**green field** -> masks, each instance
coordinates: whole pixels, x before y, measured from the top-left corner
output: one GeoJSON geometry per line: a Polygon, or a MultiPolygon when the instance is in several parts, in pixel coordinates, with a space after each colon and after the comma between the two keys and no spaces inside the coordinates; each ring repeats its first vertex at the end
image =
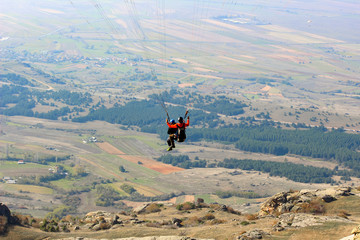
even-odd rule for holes
{"type": "Polygon", "coordinates": [[[13,191],[18,191],[34,193],[36,194],[49,195],[53,194],[54,192],[52,189],[44,187],[32,185],[11,184],[7,184],[5,188],[4,186],[4,190],[12,192],[13,191]]]}

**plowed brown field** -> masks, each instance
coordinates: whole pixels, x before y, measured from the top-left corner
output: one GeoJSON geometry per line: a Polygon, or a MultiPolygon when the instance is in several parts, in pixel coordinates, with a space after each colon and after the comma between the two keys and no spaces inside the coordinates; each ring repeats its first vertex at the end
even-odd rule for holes
{"type": "Polygon", "coordinates": [[[109,143],[107,142],[99,142],[97,143],[96,144],[96,145],[106,152],[110,154],[119,155],[121,155],[126,154],[109,143]]]}

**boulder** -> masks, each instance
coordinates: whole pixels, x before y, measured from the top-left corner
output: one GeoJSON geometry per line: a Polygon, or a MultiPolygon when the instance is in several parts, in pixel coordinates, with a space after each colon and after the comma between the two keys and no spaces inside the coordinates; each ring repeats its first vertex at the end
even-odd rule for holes
{"type": "Polygon", "coordinates": [[[101,230],[100,224],[97,224],[93,226],[92,229],[92,230],[97,231],[101,230]]]}
{"type": "Polygon", "coordinates": [[[244,233],[237,237],[237,240],[251,240],[262,239],[266,236],[271,234],[268,233],[263,231],[264,230],[255,229],[244,233]]]}
{"type": "Polygon", "coordinates": [[[7,206],[1,203],[0,204],[0,216],[3,216],[7,218],[7,219],[11,218],[11,212],[7,206]]]}
{"type": "Polygon", "coordinates": [[[180,227],[184,226],[182,224],[182,220],[177,218],[173,218],[172,222],[175,226],[180,227]]]}
{"type": "Polygon", "coordinates": [[[112,225],[121,224],[123,223],[121,219],[120,221],[120,217],[117,215],[116,214],[112,222],[112,225]]]}
{"type": "Polygon", "coordinates": [[[6,218],[7,220],[7,224],[14,225],[12,224],[17,224],[17,219],[14,217],[12,215],[10,210],[5,204],[1,203],[0,204],[0,216],[2,216],[6,218]]]}
{"type": "Polygon", "coordinates": [[[336,198],[330,195],[324,195],[322,198],[323,201],[327,203],[334,202],[332,201],[338,200],[336,198]]]}
{"type": "Polygon", "coordinates": [[[146,208],[150,205],[150,203],[146,203],[142,205],[133,209],[133,212],[139,214],[145,212],[146,208]]]}

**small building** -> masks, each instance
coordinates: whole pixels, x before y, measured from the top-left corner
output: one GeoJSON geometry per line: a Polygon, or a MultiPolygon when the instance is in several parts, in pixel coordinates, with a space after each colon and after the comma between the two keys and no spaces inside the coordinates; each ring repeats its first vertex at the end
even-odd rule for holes
{"type": "Polygon", "coordinates": [[[16,180],[9,179],[11,180],[7,180],[6,183],[9,184],[16,184],[16,180]]]}
{"type": "Polygon", "coordinates": [[[24,160],[20,160],[19,159],[18,164],[25,164],[24,160]]]}

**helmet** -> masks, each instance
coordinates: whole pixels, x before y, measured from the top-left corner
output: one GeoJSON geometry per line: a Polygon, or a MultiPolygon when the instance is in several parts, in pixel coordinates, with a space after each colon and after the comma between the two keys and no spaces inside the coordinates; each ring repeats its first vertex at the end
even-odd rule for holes
{"type": "Polygon", "coordinates": [[[178,119],[179,123],[182,123],[183,121],[183,117],[179,117],[178,119]]]}
{"type": "Polygon", "coordinates": [[[172,120],[171,118],[170,123],[175,124],[175,120],[173,118],[172,120]]]}

